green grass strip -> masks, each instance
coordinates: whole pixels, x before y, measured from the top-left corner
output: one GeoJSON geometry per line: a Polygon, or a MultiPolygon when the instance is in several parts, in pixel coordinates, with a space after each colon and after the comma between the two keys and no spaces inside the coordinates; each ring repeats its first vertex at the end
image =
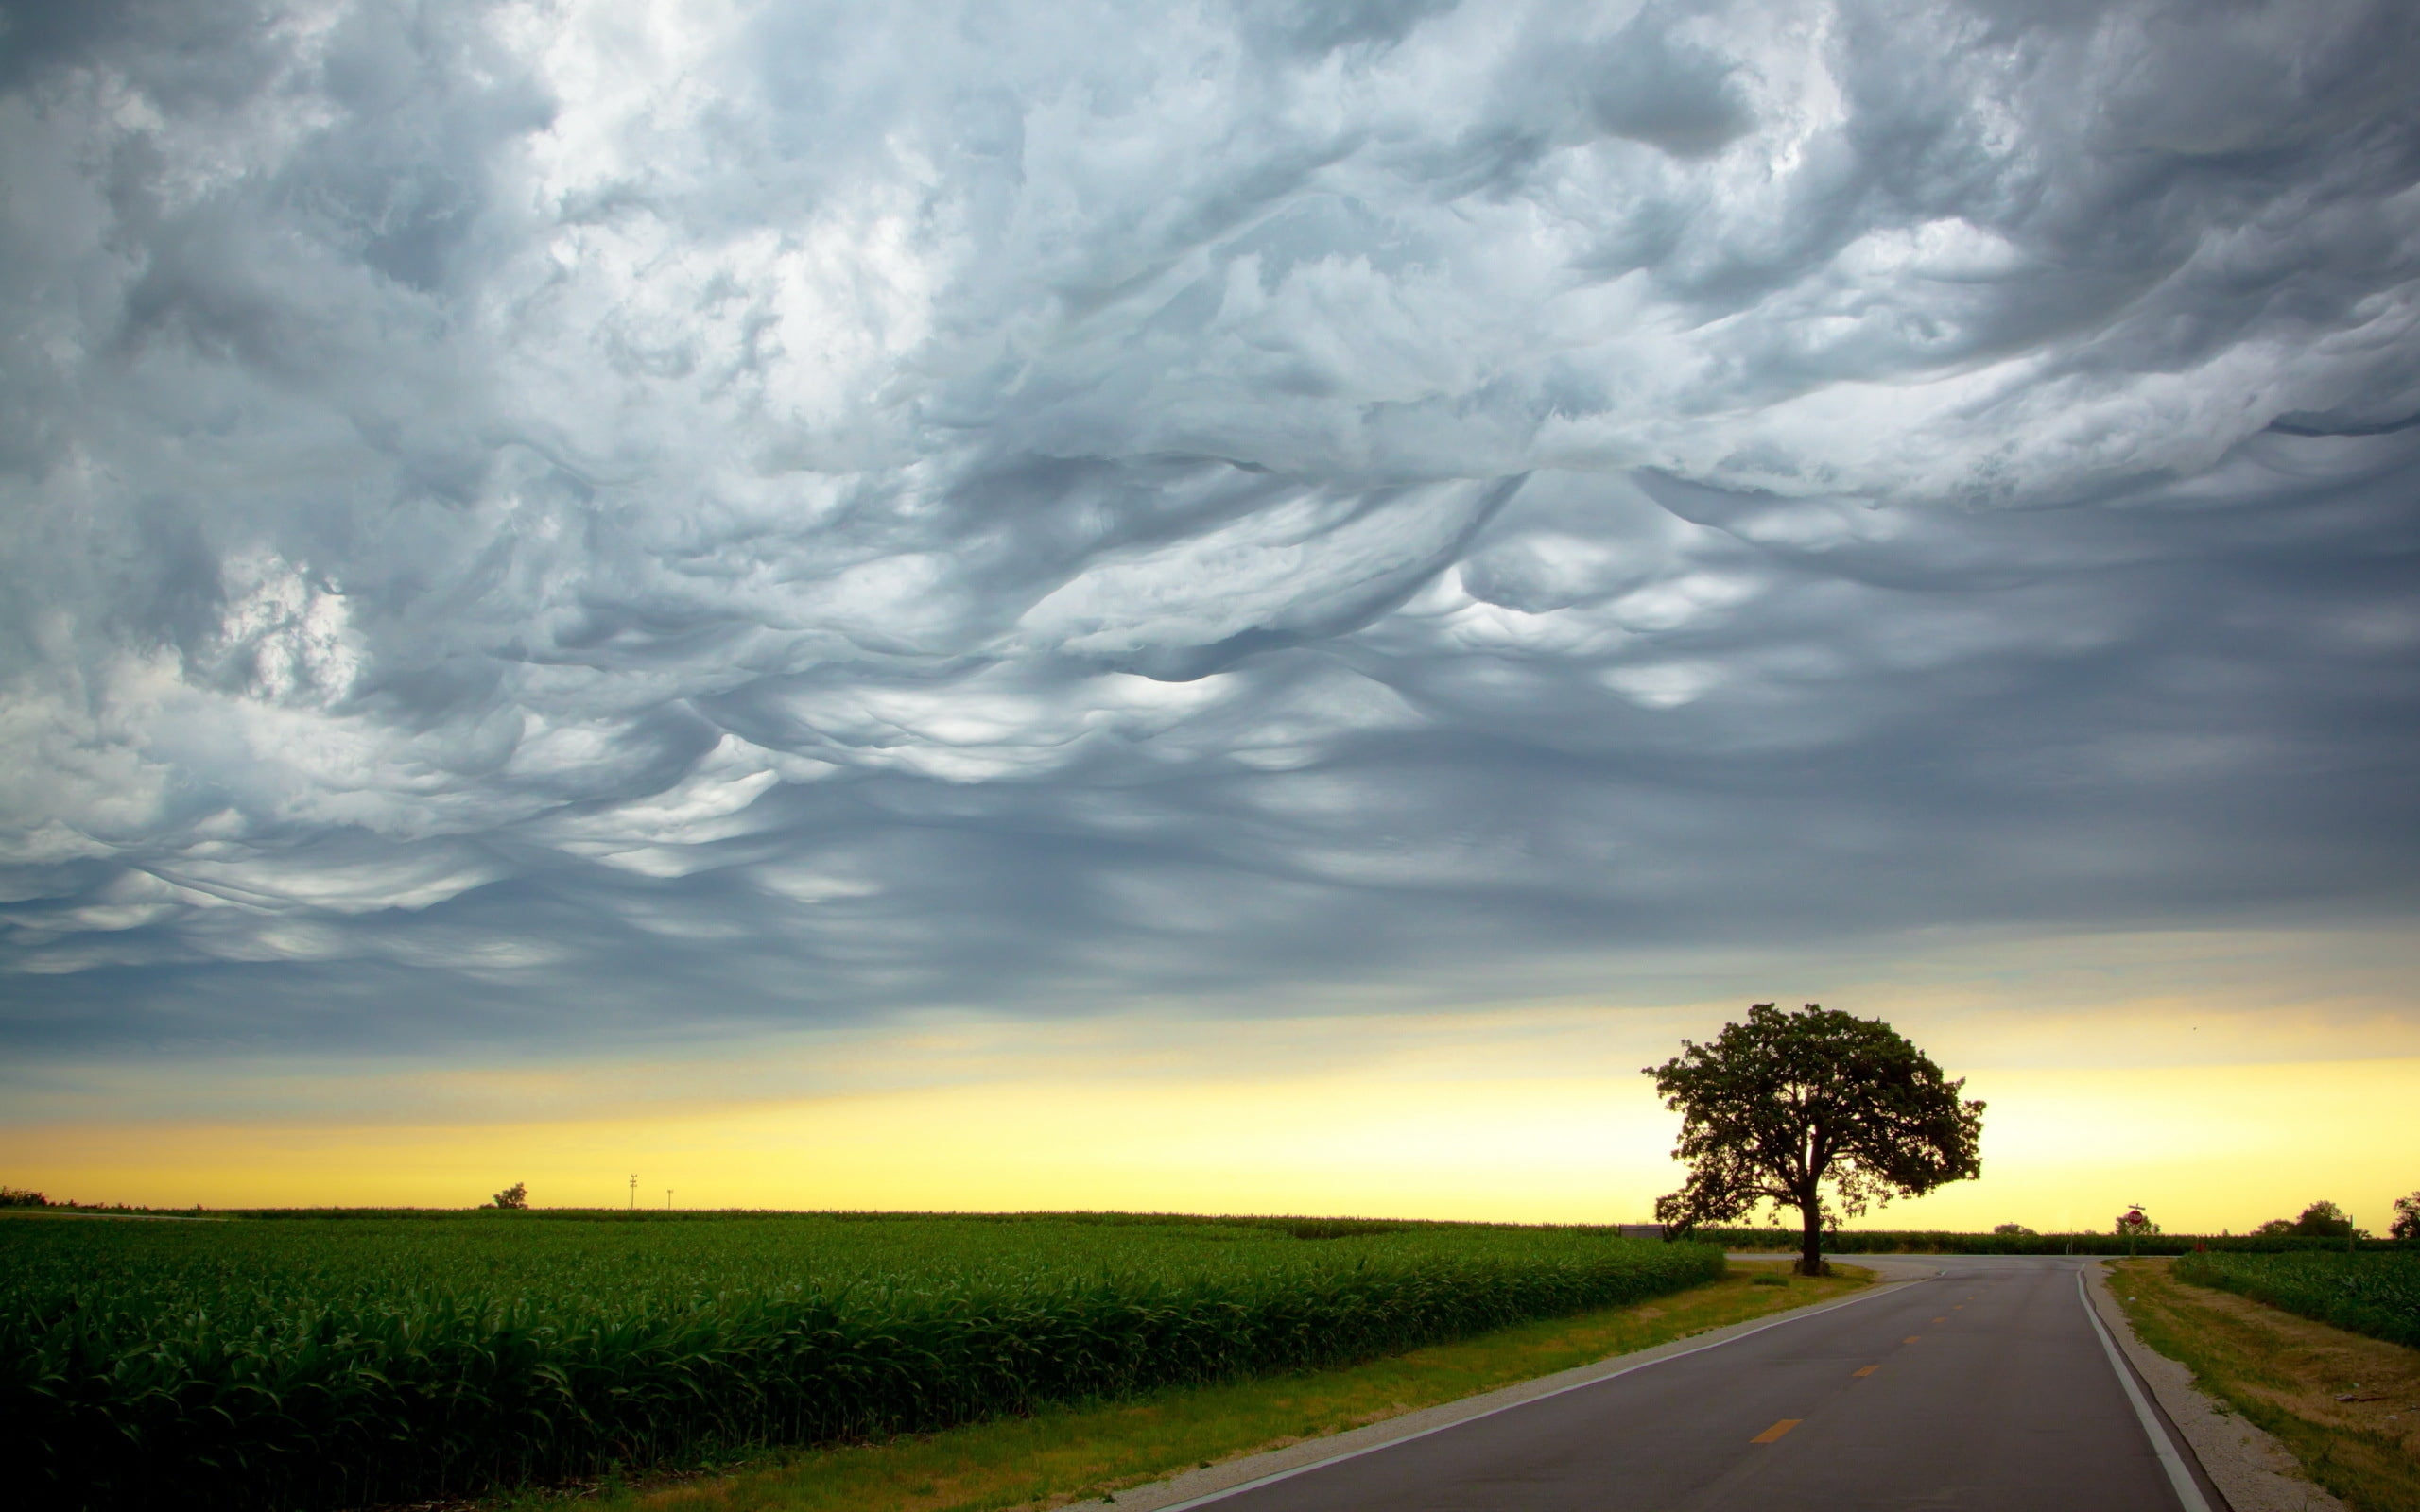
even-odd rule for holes
{"type": "Polygon", "coordinates": [[[2347,1420],[2351,1412],[2337,1400],[2357,1379],[2375,1386],[2398,1366],[2408,1374],[2411,1365],[2398,1357],[2384,1365],[2377,1357],[2398,1355],[2394,1347],[2329,1331],[2322,1324],[2258,1312],[2181,1281],[2184,1266],[2164,1261],[2123,1262],[2112,1274],[2112,1289],[2141,1341],[2152,1349],[2190,1368],[2196,1385],[2281,1442],[2312,1479],[2358,1512],[2420,1512],[2420,1463],[2399,1436],[2347,1420]]]}

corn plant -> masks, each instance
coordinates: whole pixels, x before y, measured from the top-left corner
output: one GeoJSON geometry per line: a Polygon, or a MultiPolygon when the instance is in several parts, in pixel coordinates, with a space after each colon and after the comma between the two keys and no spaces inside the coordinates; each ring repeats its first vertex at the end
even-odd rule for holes
{"type": "Polygon", "coordinates": [[[2306,1317],[2398,1344],[2420,1348],[2420,1252],[2307,1252],[2281,1254],[2213,1253],[2190,1253],[2176,1261],[2173,1274],[2181,1280],[2231,1291],[2306,1317]]]}
{"type": "Polygon", "coordinates": [[[1642,1299],[1713,1278],[1722,1267],[1716,1248],[1624,1241],[1595,1230],[1349,1224],[753,1218],[652,1224],[493,1215],[173,1226],[26,1220],[0,1225],[0,1445],[38,1506],[332,1507],[468,1494],[779,1444],[832,1443],[936,1429],[1043,1406],[1347,1363],[1525,1320],[1642,1299]]]}

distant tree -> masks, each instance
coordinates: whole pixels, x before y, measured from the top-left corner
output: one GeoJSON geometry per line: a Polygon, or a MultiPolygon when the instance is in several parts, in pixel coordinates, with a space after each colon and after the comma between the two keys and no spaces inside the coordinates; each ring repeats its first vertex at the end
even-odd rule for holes
{"type": "Polygon", "coordinates": [[[2016,1223],[2003,1223],[1996,1226],[1992,1231],[1995,1235],[2005,1236],[2036,1236],[2036,1230],[2016,1223]]]}
{"type": "Polygon", "coordinates": [[[1659,1067],[1645,1068],[1668,1108],[1684,1115],[1674,1154],[1689,1167],[1685,1187],[1657,1200],[1655,1213],[1673,1234],[1730,1220],[1765,1204],[1797,1211],[1802,1228],[1801,1274],[1821,1274],[1821,1231],[1826,1221],[1862,1213],[1870,1204],[1922,1194],[1979,1174],[1978,1143],[1983,1103],[1959,1099],[1962,1087],[1888,1024],[1809,1005],[1792,1014],[1762,1003],[1706,1045],[1685,1040],[1682,1054],[1659,1067]]]}
{"type": "Polygon", "coordinates": [[[45,1207],[51,1205],[43,1193],[0,1185],[0,1208],[16,1207],[45,1207]]]}
{"type": "Polygon", "coordinates": [[[2135,1237],[2157,1234],[2162,1231],[2160,1226],[2145,1214],[2140,1207],[2131,1209],[2116,1220],[2113,1231],[2122,1237],[2135,1237]]]}
{"type": "Polygon", "coordinates": [[[506,1210],[527,1210],[528,1206],[526,1183],[516,1182],[511,1186],[498,1193],[487,1206],[493,1209],[506,1210]]]}
{"type": "Polygon", "coordinates": [[[2394,1215],[2389,1229],[2390,1238],[2407,1242],[2420,1240],[2420,1191],[2408,1195],[2396,1198],[2392,1206],[2394,1215]]]}
{"type": "Polygon", "coordinates": [[[2290,1232],[2297,1236],[2348,1238],[2354,1234],[2354,1226],[2349,1216],[2334,1202],[2323,1199],[2308,1206],[2290,1226],[2290,1232]]]}
{"type": "Polygon", "coordinates": [[[2290,1236],[2296,1232],[2294,1220],[2276,1218],[2263,1223],[2252,1232],[2256,1236],[2271,1237],[2290,1236]]]}

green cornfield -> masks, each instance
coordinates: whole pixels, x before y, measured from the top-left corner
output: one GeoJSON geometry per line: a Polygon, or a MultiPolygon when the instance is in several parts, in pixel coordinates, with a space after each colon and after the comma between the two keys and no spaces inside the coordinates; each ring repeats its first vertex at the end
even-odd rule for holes
{"type": "Polygon", "coordinates": [[[2401,1345],[2420,1348],[2420,1251],[2379,1253],[2307,1252],[2289,1254],[2194,1253],[2179,1258],[2172,1272],[2178,1280],[2234,1292],[2303,1316],[2401,1345]]]}
{"type": "Polygon", "coordinates": [[[1086,1217],[735,1216],[640,1222],[610,1214],[494,1214],[176,1223],[24,1218],[0,1221],[0,1444],[28,1506],[343,1507],[447,1496],[708,1458],[751,1447],[858,1440],[1167,1387],[1338,1365],[1522,1321],[1639,1300],[1714,1279],[1723,1267],[1715,1246],[1620,1240],[1600,1230],[1322,1221],[1086,1217]]]}

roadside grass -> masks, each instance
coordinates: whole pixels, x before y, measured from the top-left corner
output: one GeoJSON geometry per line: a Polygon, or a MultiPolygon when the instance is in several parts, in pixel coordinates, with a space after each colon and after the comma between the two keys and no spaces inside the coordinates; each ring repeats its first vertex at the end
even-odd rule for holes
{"type": "Polygon", "coordinates": [[[2176,1280],[2167,1259],[2121,1262],[2113,1267],[2113,1289],[2146,1346],[2190,1367],[2201,1386],[2286,1445],[2312,1479],[2361,1512],[2420,1512],[2420,1350],[2370,1338],[2291,1314],[2237,1295],[2176,1280]]]}
{"type": "MultiPolygon", "coordinates": [[[[1735,1263],[1722,1280],[1645,1303],[1515,1327],[1352,1367],[1161,1393],[1134,1401],[1078,1406],[868,1445],[774,1453],[746,1461],[732,1473],[622,1486],[608,1485],[576,1494],[585,1505],[626,1512],[985,1512],[1098,1500],[1179,1472],[1315,1438],[1700,1332],[1836,1297],[1872,1283],[1873,1273],[1849,1266],[1820,1280],[1791,1279],[1783,1287],[1751,1282],[1779,1266],[1735,1263]]],[[[499,1498],[483,1504],[492,1511],[559,1506],[574,1497],[557,1491],[499,1498]]]]}

